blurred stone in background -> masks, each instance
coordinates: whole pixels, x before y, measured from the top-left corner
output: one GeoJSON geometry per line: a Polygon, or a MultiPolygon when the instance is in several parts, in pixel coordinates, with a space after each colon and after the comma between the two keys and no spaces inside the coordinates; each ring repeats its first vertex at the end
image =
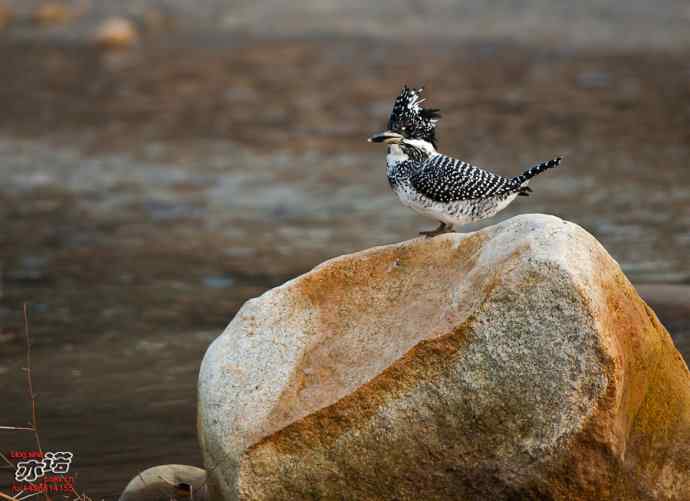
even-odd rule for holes
{"type": "Polygon", "coordinates": [[[126,48],[136,43],[138,39],[138,33],[133,23],[126,19],[114,17],[106,20],[98,27],[94,37],[97,44],[106,48],[126,48]]]}
{"type": "Polygon", "coordinates": [[[32,18],[36,24],[45,26],[52,25],[57,25],[66,23],[77,15],[77,11],[72,8],[69,4],[61,2],[43,2],[32,12],[32,18]]]}
{"type": "Polygon", "coordinates": [[[4,29],[11,21],[13,17],[13,11],[3,3],[0,3],[0,30],[4,29]]]}

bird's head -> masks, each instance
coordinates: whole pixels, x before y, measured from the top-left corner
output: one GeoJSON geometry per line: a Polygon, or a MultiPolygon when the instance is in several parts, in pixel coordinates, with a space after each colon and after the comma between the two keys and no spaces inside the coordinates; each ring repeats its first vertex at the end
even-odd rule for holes
{"type": "Polygon", "coordinates": [[[400,144],[406,140],[413,141],[425,141],[435,148],[436,144],[435,128],[441,116],[438,109],[422,108],[421,103],[425,100],[421,96],[423,89],[413,89],[405,85],[400,94],[396,99],[389,120],[387,130],[369,137],[369,141],[390,144],[400,144]]]}

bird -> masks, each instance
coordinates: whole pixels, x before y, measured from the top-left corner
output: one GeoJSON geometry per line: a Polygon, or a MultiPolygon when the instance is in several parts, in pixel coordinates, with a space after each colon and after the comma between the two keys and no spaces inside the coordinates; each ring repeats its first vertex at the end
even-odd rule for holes
{"type": "Polygon", "coordinates": [[[387,180],[403,205],[440,223],[435,230],[421,231],[420,235],[431,237],[453,231],[454,226],[476,222],[493,216],[505,208],[518,196],[528,196],[532,189],[527,185],[532,177],[561,164],[562,155],[536,165],[513,177],[504,177],[466,162],[438,152],[437,147],[436,127],[441,116],[439,109],[423,108],[423,88],[411,88],[405,85],[394,103],[386,130],[369,137],[369,142],[387,144],[387,180]]]}

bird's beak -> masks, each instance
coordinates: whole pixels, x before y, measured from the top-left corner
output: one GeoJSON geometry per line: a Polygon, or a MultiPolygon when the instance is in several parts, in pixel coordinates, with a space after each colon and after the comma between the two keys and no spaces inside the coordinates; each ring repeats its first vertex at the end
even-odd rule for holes
{"type": "Polygon", "coordinates": [[[403,136],[397,133],[390,131],[386,131],[379,133],[372,136],[368,139],[369,142],[391,144],[395,144],[399,143],[403,138],[403,136]]]}

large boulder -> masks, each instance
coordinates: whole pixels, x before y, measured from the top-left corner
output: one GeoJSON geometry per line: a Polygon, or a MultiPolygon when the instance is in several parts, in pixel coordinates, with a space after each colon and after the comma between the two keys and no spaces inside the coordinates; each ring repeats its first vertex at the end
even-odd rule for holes
{"type": "Polygon", "coordinates": [[[330,260],[304,275],[247,302],[205,355],[199,376],[198,428],[212,499],[340,499],[357,500],[512,499],[599,500],[690,499],[690,375],[666,330],[638,295],[615,262],[592,236],[576,225],[545,215],[523,215],[471,234],[450,234],[376,248],[330,260]]]}

